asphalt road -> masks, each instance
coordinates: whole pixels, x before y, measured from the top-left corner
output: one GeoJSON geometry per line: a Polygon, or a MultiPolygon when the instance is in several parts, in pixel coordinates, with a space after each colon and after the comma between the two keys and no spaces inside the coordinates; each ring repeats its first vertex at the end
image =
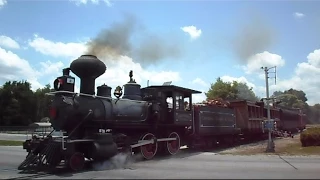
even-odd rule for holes
{"type": "Polygon", "coordinates": [[[0,140],[5,140],[20,141],[24,141],[31,138],[31,135],[19,134],[12,134],[0,133],[0,140]]]}
{"type": "Polygon", "coordinates": [[[21,161],[22,160],[26,157],[27,154],[25,150],[20,146],[0,146],[0,170],[3,169],[10,169],[17,168],[17,167],[21,161]]]}
{"type": "MultiPolygon", "coordinates": [[[[265,179],[280,179],[284,178],[295,179],[320,179],[320,156],[301,157],[279,156],[275,155],[269,156],[265,155],[253,156],[244,156],[220,155],[213,153],[191,153],[183,150],[180,154],[170,158],[162,158],[154,160],[133,162],[126,165],[122,165],[123,158],[118,155],[117,160],[113,160],[113,163],[107,162],[100,166],[100,169],[96,166],[90,171],[79,173],[40,177],[44,179],[60,178],[65,179],[75,178],[88,179],[112,179],[116,178],[127,179],[146,179],[159,178],[164,179],[181,178],[192,179],[197,178],[212,179],[216,178],[221,179],[227,178],[232,179],[246,179],[250,178],[265,179]],[[115,162],[119,167],[117,168],[114,167],[115,162]]],[[[24,176],[26,176],[18,173],[15,169],[24,158],[26,154],[21,147],[0,147],[0,167],[0,179],[24,176]]]]}

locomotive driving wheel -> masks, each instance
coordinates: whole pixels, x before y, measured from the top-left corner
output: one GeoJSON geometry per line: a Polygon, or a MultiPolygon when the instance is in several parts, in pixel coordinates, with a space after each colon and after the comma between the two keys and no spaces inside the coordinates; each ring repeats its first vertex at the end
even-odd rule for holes
{"type": "Polygon", "coordinates": [[[172,155],[176,154],[180,149],[180,137],[178,133],[174,132],[173,132],[169,134],[168,138],[176,138],[176,140],[167,141],[166,144],[167,152],[172,155]]]}
{"type": "Polygon", "coordinates": [[[76,152],[69,158],[68,163],[69,167],[74,171],[79,171],[83,169],[84,167],[85,162],[85,158],[83,154],[79,152],[76,152]]]}
{"type": "MultiPolygon", "coordinates": [[[[149,160],[153,158],[156,154],[158,149],[158,145],[156,141],[155,143],[151,144],[148,144],[140,147],[140,151],[142,156],[146,159],[149,160]]],[[[147,140],[156,139],[155,135],[152,134],[152,133],[148,133],[144,135],[141,139],[142,140],[147,140]]]]}

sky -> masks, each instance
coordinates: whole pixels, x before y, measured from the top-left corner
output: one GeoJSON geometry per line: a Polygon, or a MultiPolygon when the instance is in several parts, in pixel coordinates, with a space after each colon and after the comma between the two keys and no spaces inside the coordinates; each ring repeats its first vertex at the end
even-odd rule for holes
{"type": "MultiPolygon", "coordinates": [[[[133,78],[144,88],[149,80],[149,85],[161,85],[168,80],[171,84],[198,90],[204,93],[193,96],[194,102],[205,100],[205,93],[219,76],[224,81],[235,81],[247,83],[259,97],[266,97],[264,72],[261,67],[276,67],[276,84],[274,77],[274,69],[270,69],[269,80],[270,94],[278,90],[286,90],[291,88],[302,90],[306,93],[309,105],[320,103],[320,32],[320,1],[189,1],[164,1],[146,0],[140,1],[126,0],[120,1],[100,0],[0,0],[0,84],[10,80],[26,80],[30,82],[33,90],[40,88],[47,84],[52,85],[56,77],[62,75],[62,68],[68,67],[73,60],[84,54],[94,54],[106,64],[107,68],[106,72],[96,79],[96,86],[106,84],[114,88],[129,81],[129,71],[133,69],[133,78]]],[[[79,91],[80,83],[77,77],[75,91],[79,91]]]]}

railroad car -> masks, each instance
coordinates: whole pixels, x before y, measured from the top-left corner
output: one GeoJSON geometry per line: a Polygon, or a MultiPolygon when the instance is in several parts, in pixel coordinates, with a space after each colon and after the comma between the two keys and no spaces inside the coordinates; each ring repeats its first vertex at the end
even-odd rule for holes
{"type": "Polygon", "coordinates": [[[188,134],[187,143],[188,147],[195,148],[211,148],[218,144],[226,144],[231,145],[239,141],[238,136],[241,130],[241,129],[237,127],[236,115],[234,109],[225,103],[220,100],[216,100],[208,103],[199,103],[194,105],[193,108],[194,112],[193,125],[189,128],[191,133],[188,134]]]}
{"type": "Polygon", "coordinates": [[[261,138],[265,135],[264,126],[264,121],[267,119],[264,117],[263,108],[263,102],[254,102],[243,100],[235,100],[237,101],[232,101],[230,102],[230,106],[234,109],[236,116],[237,128],[241,128],[241,134],[239,135],[246,139],[250,139],[252,140],[261,138]]]}
{"type": "Polygon", "coordinates": [[[303,130],[307,128],[306,127],[307,118],[306,114],[304,114],[300,111],[299,115],[300,123],[299,122],[299,127],[298,127],[301,132],[303,130]]]}
{"type": "Polygon", "coordinates": [[[300,112],[301,111],[296,109],[292,109],[284,108],[283,107],[279,110],[280,112],[280,124],[281,122],[280,129],[283,131],[294,133],[298,132],[299,130],[303,130],[305,127],[305,119],[306,115],[305,115],[300,112]]]}
{"type": "MultiPolygon", "coordinates": [[[[274,129],[277,129],[275,130],[279,129],[280,125],[281,125],[280,118],[280,111],[279,109],[272,106],[270,106],[270,119],[272,119],[274,123],[274,129]]],[[[268,108],[263,105],[265,104],[261,105],[263,106],[264,111],[263,115],[266,120],[267,120],[268,116],[267,112],[268,110],[266,109],[268,108]]]]}

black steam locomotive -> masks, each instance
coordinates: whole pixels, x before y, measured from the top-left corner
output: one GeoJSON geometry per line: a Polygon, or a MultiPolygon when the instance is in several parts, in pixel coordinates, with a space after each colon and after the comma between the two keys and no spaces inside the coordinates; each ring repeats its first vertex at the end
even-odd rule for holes
{"type": "Polygon", "coordinates": [[[130,71],[130,81],[124,85],[123,89],[119,86],[115,88],[114,94],[115,98],[111,98],[111,88],[105,84],[97,87],[97,92],[95,96],[95,79],[106,71],[106,65],[95,56],[85,54],[71,63],[70,68],[63,69],[63,76],[57,78],[54,82],[55,92],[47,94],[54,96],[50,110],[51,122],[54,131],[65,131],[67,136],[55,137],[49,135],[44,138],[35,137],[23,143],[23,148],[27,150],[28,154],[25,161],[17,168],[21,170],[48,168],[54,168],[63,162],[75,171],[84,168],[85,158],[94,161],[102,161],[108,159],[121,151],[139,153],[146,159],[152,159],[158,152],[173,155],[178,152],[181,146],[187,145],[192,146],[199,138],[216,137],[232,136],[238,134],[239,130],[236,126],[236,121],[233,109],[221,107],[199,107],[195,109],[192,105],[192,94],[201,92],[173,85],[151,86],[143,88],[134,81],[132,71],[130,71]],[[69,75],[70,70],[81,79],[80,93],[74,93],[75,78],[69,75]]]}

